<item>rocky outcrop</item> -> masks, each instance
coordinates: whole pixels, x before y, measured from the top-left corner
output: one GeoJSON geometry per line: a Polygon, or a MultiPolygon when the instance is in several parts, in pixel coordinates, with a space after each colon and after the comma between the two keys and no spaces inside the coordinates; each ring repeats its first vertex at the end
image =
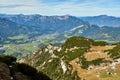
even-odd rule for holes
{"type": "Polygon", "coordinates": [[[35,68],[23,63],[18,63],[16,62],[16,58],[12,56],[10,56],[0,55],[0,80],[51,80],[49,77],[41,72],[38,72],[35,68]]]}
{"type": "Polygon", "coordinates": [[[10,80],[10,71],[8,66],[6,66],[8,65],[2,62],[0,62],[0,80],[10,80]]]}

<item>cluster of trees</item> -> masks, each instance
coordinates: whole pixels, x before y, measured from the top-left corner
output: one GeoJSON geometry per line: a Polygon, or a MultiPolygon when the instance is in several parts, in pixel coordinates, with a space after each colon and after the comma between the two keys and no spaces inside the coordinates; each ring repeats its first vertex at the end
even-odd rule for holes
{"type": "Polygon", "coordinates": [[[60,63],[61,63],[60,59],[58,58],[54,58],[53,61],[48,63],[44,65],[44,69],[40,69],[47,74],[47,76],[48,74],[50,78],[54,80],[82,80],[78,77],[77,72],[73,72],[72,74],[72,70],[68,69],[68,67],[69,63],[68,63],[64,60],[62,61],[64,61],[67,68],[67,70],[63,75],[63,70],[60,63]]]}
{"type": "Polygon", "coordinates": [[[120,58],[120,43],[119,43],[115,45],[117,46],[110,50],[106,50],[110,53],[107,53],[111,55],[109,56],[115,59],[120,58]]]}
{"type": "Polygon", "coordinates": [[[63,45],[63,49],[69,48],[73,48],[74,46],[79,47],[90,47],[90,46],[93,42],[93,40],[91,39],[86,38],[82,37],[75,36],[73,37],[72,37],[66,40],[65,44],[63,45]]]}
{"type": "Polygon", "coordinates": [[[63,49],[69,48],[73,48],[74,46],[79,47],[88,47],[88,49],[91,45],[96,46],[103,46],[108,45],[108,43],[104,41],[94,41],[94,40],[83,37],[73,36],[75,37],[72,37],[66,40],[65,44],[63,45],[63,49]]]}
{"type": "Polygon", "coordinates": [[[28,65],[29,64],[21,63],[16,63],[18,64],[14,65],[12,70],[13,72],[13,76],[15,72],[20,72],[30,77],[31,79],[32,80],[51,80],[48,76],[41,72],[38,72],[35,68],[28,65]]]}
{"type": "Polygon", "coordinates": [[[95,41],[95,43],[94,41],[92,45],[97,46],[104,46],[108,45],[108,43],[104,41],[95,41]]]}
{"type": "Polygon", "coordinates": [[[81,62],[82,66],[80,66],[84,69],[86,69],[90,66],[88,65],[96,65],[94,66],[99,65],[102,63],[111,62],[103,59],[104,58],[99,58],[91,61],[87,61],[85,57],[81,57],[80,60],[81,58],[81,62]]]}
{"type": "Polygon", "coordinates": [[[83,56],[86,51],[87,53],[88,48],[80,48],[78,49],[73,51],[69,51],[66,53],[64,53],[64,55],[67,61],[70,61],[78,57],[83,56]]]}
{"type": "Polygon", "coordinates": [[[15,63],[17,59],[13,56],[0,55],[0,62],[3,62],[7,64],[8,65],[14,64],[13,63],[14,61],[15,63]]]}

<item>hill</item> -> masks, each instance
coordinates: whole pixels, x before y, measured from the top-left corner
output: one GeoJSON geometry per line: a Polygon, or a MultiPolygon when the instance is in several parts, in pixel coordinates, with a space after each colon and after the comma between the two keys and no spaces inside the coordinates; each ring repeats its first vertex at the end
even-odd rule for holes
{"type": "MultiPolygon", "coordinates": [[[[63,45],[64,46],[59,47],[51,45],[51,44],[47,46],[40,49],[32,54],[26,58],[25,59],[21,59],[20,62],[23,62],[35,67],[38,70],[43,72],[48,75],[51,79],[56,80],[77,80],[83,79],[86,80],[107,80],[107,79],[111,80],[115,79],[119,80],[120,79],[119,74],[120,74],[118,70],[120,65],[119,62],[119,57],[117,57],[115,54],[113,57],[111,50],[116,50],[117,45],[108,45],[108,43],[103,41],[95,41],[91,39],[82,37],[78,37],[76,36],[68,39],[67,39],[63,45]],[[113,59],[115,55],[117,58],[113,59]]],[[[119,51],[118,47],[116,52],[119,51]]]]}
{"type": "Polygon", "coordinates": [[[119,42],[120,40],[120,32],[119,31],[120,27],[115,27],[117,28],[113,27],[108,27],[106,26],[100,27],[96,25],[81,25],[81,26],[74,28],[59,35],[58,34],[58,39],[60,36],[62,40],[63,38],[66,39],[72,36],[82,36],[96,40],[101,40],[109,42],[107,43],[112,43],[119,42]]]}

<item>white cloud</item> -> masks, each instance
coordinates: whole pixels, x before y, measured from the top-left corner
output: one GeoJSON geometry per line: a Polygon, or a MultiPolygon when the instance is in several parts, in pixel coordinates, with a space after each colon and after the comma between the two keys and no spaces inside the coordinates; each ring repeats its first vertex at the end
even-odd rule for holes
{"type": "Polygon", "coordinates": [[[62,1],[48,3],[47,1],[47,3],[43,2],[40,0],[0,0],[0,13],[16,14],[17,13],[30,14],[34,14],[51,15],[62,15],[69,14],[79,16],[96,15],[102,14],[106,14],[111,15],[120,16],[120,7],[117,2],[119,0],[108,0],[110,1],[104,0],[86,0],[82,1],[78,0],[66,0],[62,2],[62,1]],[[14,5],[19,5],[17,6],[14,5]],[[10,7],[11,6],[13,7],[10,7]]]}

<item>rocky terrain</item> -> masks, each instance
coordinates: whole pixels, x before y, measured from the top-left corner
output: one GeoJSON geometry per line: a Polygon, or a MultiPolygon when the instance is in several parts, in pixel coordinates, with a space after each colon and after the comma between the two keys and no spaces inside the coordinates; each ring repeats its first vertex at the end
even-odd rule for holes
{"type": "Polygon", "coordinates": [[[51,45],[51,44],[47,46],[40,49],[32,54],[26,58],[25,59],[21,59],[20,62],[23,62],[28,64],[34,67],[38,70],[43,72],[48,75],[51,79],[56,80],[94,80],[119,80],[120,78],[119,68],[120,64],[120,58],[118,55],[120,54],[119,50],[120,50],[119,46],[120,47],[119,43],[112,45],[108,45],[106,42],[102,41],[94,41],[94,40],[82,37],[71,37],[65,42],[63,46],[59,47],[51,45]],[[114,51],[116,51],[116,54],[114,54],[114,51]]]}

